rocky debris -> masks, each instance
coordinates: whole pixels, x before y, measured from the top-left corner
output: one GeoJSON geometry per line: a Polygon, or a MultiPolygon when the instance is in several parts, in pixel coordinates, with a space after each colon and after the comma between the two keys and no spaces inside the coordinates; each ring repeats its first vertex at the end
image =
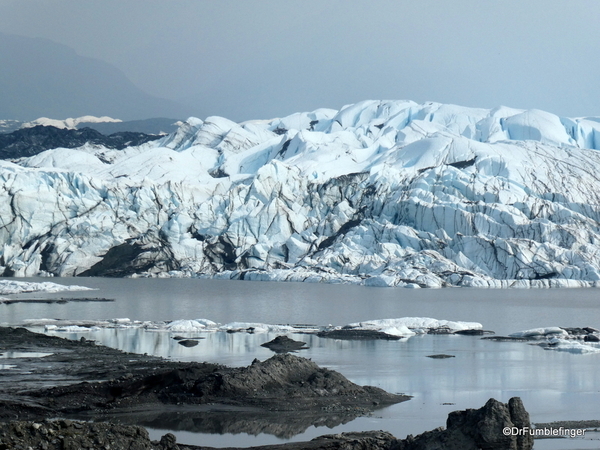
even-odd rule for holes
{"type": "Polygon", "coordinates": [[[83,128],[79,130],[62,129],[50,126],[39,126],[21,129],[8,133],[0,134],[0,159],[14,159],[33,156],[46,150],[58,148],[75,148],[80,147],[87,143],[103,146],[107,148],[120,150],[129,146],[134,146],[158,139],[160,136],[149,135],[130,131],[114,133],[108,136],[90,128],[83,128]]]}
{"type": "Polygon", "coordinates": [[[455,356],[456,355],[439,354],[435,354],[433,355],[427,355],[428,358],[437,359],[441,359],[454,358],[455,356]]]}
{"type": "Polygon", "coordinates": [[[150,441],[148,433],[145,428],[137,426],[124,426],[116,424],[100,423],[94,423],[66,420],[59,420],[53,421],[46,420],[39,422],[16,421],[7,423],[0,423],[0,450],[27,450],[79,450],[83,449],[114,450],[185,450],[189,447],[177,445],[175,436],[169,433],[165,435],[158,441],[150,441]]]}
{"type": "Polygon", "coordinates": [[[299,341],[294,340],[284,335],[278,336],[272,340],[268,342],[261,344],[262,347],[265,347],[277,353],[281,353],[294,352],[298,350],[308,349],[309,348],[305,342],[299,341]]]}
{"type": "Polygon", "coordinates": [[[507,427],[515,427],[520,428],[531,427],[529,416],[524,407],[520,398],[514,397],[509,400],[508,405],[491,398],[482,408],[451,412],[448,417],[446,427],[427,432],[414,437],[410,436],[403,440],[398,441],[390,447],[390,450],[478,450],[482,449],[491,450],[529,450],[533,448],[533,436],[527,433],[517,436],[505,435],[502,430],[507,427]]]}
{"type": "Polygon", "coordinates": [[[261,450],[388,450],[395,440],[394,436],[387,432],[381,431],[370,431],[366,432],[351,432],[329,435],[320,436],[310,441],[301,443],[297,447],[292,444],[287,444],[280,446],[272,446],[262,447],[261,450]]]}

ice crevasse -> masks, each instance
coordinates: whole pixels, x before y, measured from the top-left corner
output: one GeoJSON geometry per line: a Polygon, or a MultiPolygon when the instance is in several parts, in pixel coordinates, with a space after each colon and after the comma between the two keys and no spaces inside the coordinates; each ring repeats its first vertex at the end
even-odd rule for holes
{"type": "Polygon", "coordinates": [[[419,104],[409,101],[365,101],[336,110],[322,109],[275,119],[236,123],[220,117],[189,118],[175,133],[141,146],[115,150],[89,145],[76,149],[55,149],[12,162],[0,160],[0,271],[4,276],[73,275],[128,276],[197,276],[242,279],[351,283],[379,286],[435,287],[454,286],[489,287],[538,287],[595,286],[600,284],[600,176],[600,118],[562,118],[541,110],[479,109],[432,103],[419,104]]]}

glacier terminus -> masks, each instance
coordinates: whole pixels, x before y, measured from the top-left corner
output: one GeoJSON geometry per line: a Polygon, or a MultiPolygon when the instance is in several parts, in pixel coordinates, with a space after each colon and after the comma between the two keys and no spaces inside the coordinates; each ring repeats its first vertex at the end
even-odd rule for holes
{"type": "Polygon", "coordinates": [[[323,109],[282,118],[235,123],[222,117],[190,118],[173,133],[143,145],[116,150],[88,144],[76,149],[57,148],[26,158],[0,162],[0,241],[0,273],[4,276],[159,276],[350,283],[374,286],[441,287],[600,287],[600,118],[563,118],[541,110],[481,109],[434,103],[419,104],[409,101],[365,101],[336,110],[323,109]]]}

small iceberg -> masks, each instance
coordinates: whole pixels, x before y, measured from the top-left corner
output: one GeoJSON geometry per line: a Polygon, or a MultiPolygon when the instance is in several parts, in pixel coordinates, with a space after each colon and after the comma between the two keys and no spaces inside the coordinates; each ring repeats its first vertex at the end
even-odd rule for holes
{"type": "Polygon", "coordinates": [[[0,280],[0,295],[19,294],[33,292],[41,292],[54,293],[66,291],[76,291],[95,290],[95,289],[87,287],[75,285],[69,286],[59,284],[51,282],[29,282],[9,280],[0,280]]]}

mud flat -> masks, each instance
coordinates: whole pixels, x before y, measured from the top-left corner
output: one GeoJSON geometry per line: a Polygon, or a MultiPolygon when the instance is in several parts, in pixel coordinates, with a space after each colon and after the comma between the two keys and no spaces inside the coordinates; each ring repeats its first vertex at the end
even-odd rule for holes
{"type": "MultiPolygon", "coordinates": [[[[278,354],[264,361],[255,360],[247,367],[233,368],[215,364],[174,362],[151,356],[126,353],[98,345],[86,339],[75,341],[34,333],[22,328],[0,327],[0,357],[7,362],[0,371],[0,449],[65,450],[83,449],[140,450],[195,450],[199,447],[177,443],[174,434],[166,434],[158,441],[150,441],[146,429],[138,425],[161,422],[171,415],[176,423],[173,429],[217,430],[222,427],[230,432],[265,430],[281,436],[318,424],[335,425],[369,413],[376,408],[408,400],[408,396],[388,393],[376,387],[356,385],[337,372],[320,367],[307,359],[288,354],[278,354]]],[[[507,405],[491,399],[481,409],[452,412],[445,427],[401,440],[386,432],[378,431],[320,436],[308,442],[255,447],[265,450],[333,449],[390,450],[450,450],[484,448],[503,450],[530,450],[533,441],[501,434],[504,427],[530,426],[529,417],[520,400],[515,397],[507,405]]]]}

